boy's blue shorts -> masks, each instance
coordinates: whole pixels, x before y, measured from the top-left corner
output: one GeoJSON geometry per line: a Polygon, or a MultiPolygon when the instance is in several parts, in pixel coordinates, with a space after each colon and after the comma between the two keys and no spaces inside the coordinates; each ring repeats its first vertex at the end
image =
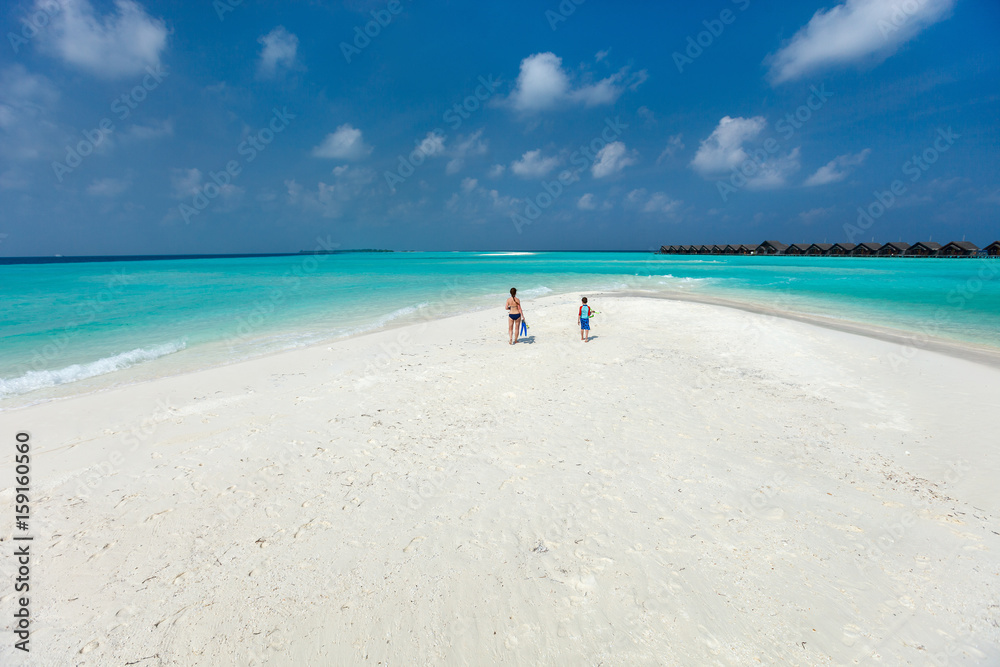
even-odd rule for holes
{"type": "Polygon", "coordinates": [[[589,321],[589,319],[581,319],[581,330],[590,330],[589,321]]]}

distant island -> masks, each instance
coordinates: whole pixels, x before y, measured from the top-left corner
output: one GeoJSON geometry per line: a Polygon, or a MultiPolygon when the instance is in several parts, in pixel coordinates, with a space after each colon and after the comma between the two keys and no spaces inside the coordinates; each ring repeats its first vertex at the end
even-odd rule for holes
{"type": "Polygon", "coordinates": [[[397,251],[386,249],[338,249],[336,250],[300,250],[298,254],[317,255],[337,254],[360,253],[392,253],[397,251]]]}

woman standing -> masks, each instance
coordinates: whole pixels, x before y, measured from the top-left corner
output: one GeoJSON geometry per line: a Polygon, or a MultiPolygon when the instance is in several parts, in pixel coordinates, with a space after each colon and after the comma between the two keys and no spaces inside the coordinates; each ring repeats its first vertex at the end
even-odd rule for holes
{"type": "Polygon", "coordinates": [[[520,331],[520,322],[524,315],[519,299],[516,296],[516,288],[510,288],[510,296],[506,302],[506,310],[509,311],[508,327],[509,339],[509,344],[516,344],[520,331]]]}

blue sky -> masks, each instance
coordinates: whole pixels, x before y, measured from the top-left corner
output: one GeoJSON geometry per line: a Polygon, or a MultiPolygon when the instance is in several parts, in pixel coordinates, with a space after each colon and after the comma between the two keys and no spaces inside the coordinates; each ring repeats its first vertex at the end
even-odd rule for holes
{"type": "Polygon", "coordinates": [[[319,237],[340,246],[427,250],[528,249],[645,249],[673,243],[925,240],[991,242],[1000,236],[1000,5],[990,0],[849,0],[842,2],[727,0],[700,3],[510,2],[499,4],[394,0],[266,3],[253,0],[202,2],[43,0],[4,3],[0,52],[0,255],[268,252],[314,249],[319,237]]]}

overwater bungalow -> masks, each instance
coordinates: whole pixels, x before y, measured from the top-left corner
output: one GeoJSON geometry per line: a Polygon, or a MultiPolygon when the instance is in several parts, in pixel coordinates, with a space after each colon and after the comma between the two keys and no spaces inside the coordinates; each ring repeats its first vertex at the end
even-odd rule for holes
{"type": "Polygon", "coordinates": [[[711,246],[711,253],[714,254],[724,254],[724,251],[726,246],[720,245],[715,245],[711,246]]]}
{"type": "Polygon", "coordinates": [[[901,256],[906,252],[909,247],[909,244],[902,242],[887,242],[879,248],[877,255],[882,257],[901,256]]]}
{"type": "Polygon", "coordinates": [[[757,255],[779,255],[784,254],[788,246],[778,241],[772,240],[767,240],[756,246],[754,253],[757,255]]]}
{"type": "Polygon", "coordinates": [[[790,244],[786,249],[784,254],[789,255],[805,255],[806,251],[809,247],[809,244],[799,243],[794,244],[790,244]]]}
{"type": "Polygon", "coordinates": [[[856,246],[854,243],[834,243],[825,255],[830,256],[847,256],[852,253],[856,246]]]}
{"type": "Polygon", "coordinates": [[[826,255],[834,244],[826,243],[812,243],[806,250],[805,254],[809,256],[819,256],[826,255]]]}
{"type": "Polygon", "coordinates": [[[737,246],[737,255],[751,255],[755,253],[756,246],[751,245],[747,244],[741,244],[737,246]]]}
{"type": "Polygon", "coordinates": [[[672,254],[672,249],[671,251],[672,246],[661,246],[659,250],[659,254],[672,254]]]}
{"type": "Polygon", "coordinates": [[[855,257],[869,257],[876,256],[881,247],[880,244],[872,242],[864,242],[856,245],[850,254],[855,257]]]}
{"type": "Polygon", "coordinates": [[[936,256],[941,247],[939,243],[931,241],[926,242],[918,242],[910,246],[904,256],[929,257],[936,256]]]}
{"type": "Polygon", "coordinates": [[[983,252],[988,256],[992,257],[996,257],[1000,256],[1000,241],[995,241],[983,248],[983,252]]]}
{"type": "Polygon", "coordinates": [[[697,254],[711,254],[711,247],[706,245],[702,245],[697,247],[697,254]]]}
{"type": "Polygon", "coordinates": [[[728,255],[733,255],[737,254],[737,250],[738,246],[733,244],[727,244],[723,250],[723,254],[728,255]]]}
{"type": "Polygon", "coordinates": [[[980,249],[974,243],[962,241],[963,242],[951,242],[942,247],[938,252],[936,256],[955,257],[968,257],[976,255],[980,249]]]}

